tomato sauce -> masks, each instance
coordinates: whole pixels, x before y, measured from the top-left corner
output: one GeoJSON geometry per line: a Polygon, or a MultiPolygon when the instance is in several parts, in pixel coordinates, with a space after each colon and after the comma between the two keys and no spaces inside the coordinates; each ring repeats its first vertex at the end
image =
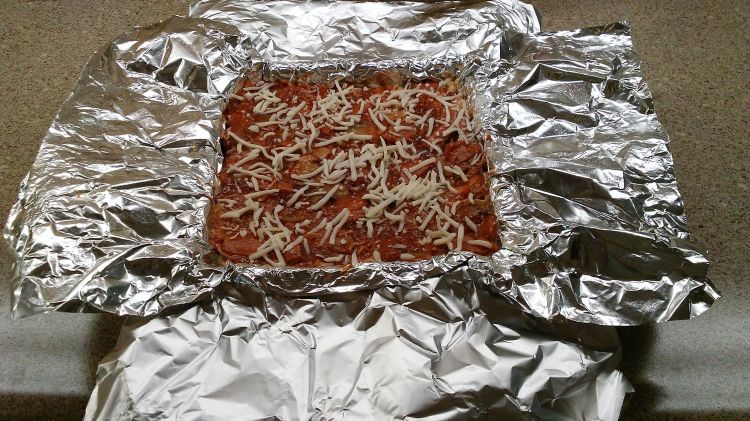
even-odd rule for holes
{"type": "Polygon", "coordinates": [[[401,80],[385,73],[354,83],[337,82],[317,83],[306,81],[245,82],[241,90],[230,99],[224,114],[228,125],[221,138],[224,160],[209,219],[209,242],[230,262],[301,266],[344,265],[366,261],[406,261],[426,259],[459,249],[486,256],[500,249],[496,218],[488,197],[483,146],[470,118],[469,109],[451,79],[401,80]],[[375,209],[389,197],[396,199],[379,209],[375,209]],[[338,136],[358,136],[334,142],[338,136]],[[329,192],[331,197],[315,207],[329,192]],[[423,197],[432,198],[423,205],[423,197]]]}

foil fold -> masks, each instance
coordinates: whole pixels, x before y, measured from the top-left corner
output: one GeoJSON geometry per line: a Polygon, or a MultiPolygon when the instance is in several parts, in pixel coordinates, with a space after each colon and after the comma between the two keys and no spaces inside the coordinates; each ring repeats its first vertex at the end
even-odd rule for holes
{"type": "Polygon", "coordinates": [[[619,340],[613,327],[569,323],[561,325],[534,318],[472,281],[441,277],[424,279],[410,286],[390,286],[372,290],[304,297],[283,297],[254,284],[222,284],[216,289],[212,299],[184,311],[153,319],[130,319],[124,327],[116,349],[99,364],[96,386],[86,410],[85,420],[121,420],[144,419],[174,420],[237,419],[317,420],[342,419],[583,419],[616,420],[631,386],[616,369],[620,356],[619,340]]]}
{"type": "Polygon", "coordinates": [[[427,3],[319,2],[251,2],[225,0],[195,2],[189,18],[176,17],[120,36],[90,59],[78,84],[55,118],[9,217],[4,236],[14,253],[13,314],[17,317],[48,311],[101,311],[147,317],[181,305],[206,299],[220,283],[253,284],[286,296],[349,293],[398,285],[409,287],[429,278],[469,279],[504,296],[524,310],[539,317],[612,325],[625,325],[692,317],[706,310],[719,295],[706,277],[708,261],[689,238],[665,132],[654,116],[651,96],[639,69],[626,24],[552,34],[529,34],[540,28],[532,7],[516,1],[427,3]],[[335,268],[281,269],[211,263],[205,223],[215,177],[222,164],[219,136],[226,99],[247,71],[261,67],[273,72],[350,72],[363,66],[378,69],[398,68],[421,76],[455,65],[490,139],[487,149],[493,201],[500,221],[503,249],[488,258],[460,252],[416,263],[364,264],[347,271],[335,268]]]}
{"type": "Polygon", "coordinates": [[[253,2],[238,0],[198,0],[190,6],[190,17],[209,19],[232,25],[250,36],[250,41],[263,62],[306,62],[368,60],[366,61],[462,56],[480,50],[486,45],[497,42],[506,32],[536,32],[540,30],[538,17],[532,6],[516,0],[490,0],[423,2],[419,1],[387,2],[370,1],[354,2],[259,1],[253,2]]]}
{"type": "Polygon", "coordinates": [[[152,314],[173,305],[192,301],[206,295],[222,278],[223,270],[202,265],[201,256],[207,252],[203,234],[216,169],[221,161],[217,125],[223,105],[221,96],[238,77],[244,51],[238,44],[240,34],[235,28],[212,21],[178,17],[123,35],[91,57],[76,87],[63,104],[44,139],[38,155],[20,189],[18,200],[13,206],[3,235],[14,253],[13,316],[24,316],[50,310],[79,311],[101,310],[121,314],[152,314]]]}
{"type": "Polygon", "coordinates": [[[640,69],[640,61],[634,53],[628,23],[615,23],[608,26],[569,31],[511,36],[505,39],[506,62],[488,65],[484,74],[502,74],[498,77],[484,77],[480,91],[482,107],[491,111],[485,122],[493,137],[487,149],[491,172],[491,192],[498,216],[505,223],[500,232],[504,248],[523,257],[521,262],[510,267],[512,283],[497,287],[534,315],[608,325],[630,325],[693,317],[707,310],[719,295],[707,277],[708,261],[704,253],[690,238],[671,156],[667,148],[668,135],[657,119],[650,91],[640,69]]]}
{"type": "MultiPolygon", "coordinates": [[[[195,17],[175,17],[122,35],[91,58],[71,96],[65,101],[45,138],[40,151],[12,209],[4,235],[15,257],[12,314],[16,317],[47,311],[105,311],[123,315],[150,316],[173,306],[202,300],[219,282],[261,277],[269,287],[309,294],[325,291],[375,288],[390,282],[406,282],[411,269],[452,270],[474,259],[470,256],[445,257],[440,261],[380,269],[370,266],[344,274],[339,270],[280,270],[212,264],[205,236],[206,216],[216,175],[222,162],[219,135],[226,98],[250,67],[285,63],[284,69],[311,71],[332,66],[345,73],[356,60],[387,68],[397,65],[423,73],[459,59],[467,52],[492,48],[508,30],[524,32],[539,29],[532,7],[511,0],[495,0],[450,8],[430,3],[271,2],[235,3],[235,10],[257,10],[241,17],[264,28],[262,33],[244,33],[233,24],[195,17]],[[385,17],[375,37],[369,37],[361,23],[370,7],[385,17]],[[410,60],[411,50],[403,52],[398,63],[400,45],[426,50],[422,56],[410,60]],[[345,32],[350,38],[320,43],[332,30],[345,32]],[[268,13],[297,16],[281,28],[271,29],[285,21],[268,13]],[[401,22],[401,18],[418,10],[418,17],[401,22]],[[283,52],[294,47],[295,56],[283,52]],[[304,56],[319,60],[304,62],[304,56]],[[379,55],[388,52],[387,62],[379,55]],[[315,19],[326,19],[325,25],[315,19]]],[[[203,2],[192,10],[232,9],[229,2],[203,2]]]]}

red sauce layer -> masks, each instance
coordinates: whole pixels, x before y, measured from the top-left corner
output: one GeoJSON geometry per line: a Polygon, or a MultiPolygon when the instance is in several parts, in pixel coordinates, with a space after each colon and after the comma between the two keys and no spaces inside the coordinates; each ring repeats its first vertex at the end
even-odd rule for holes
{"type": "Polygon", "coordinates": [[[209,218],[209,239],[213,247],[231,261],[239,263],[304,266],[343,265],[364,261],[417,261],[458,249],[486,256],[499,249],[496,221],[488,196],[483,147],[465,99],[457,90],[453,79],[402,80],[385,73],[355,84],[342,81],[323,83],[278,81],[271,83],[248,81],[230,100],[225,111],[227,127],[221,138],[225,160],[219,176],[220,185],[209,218]]]}

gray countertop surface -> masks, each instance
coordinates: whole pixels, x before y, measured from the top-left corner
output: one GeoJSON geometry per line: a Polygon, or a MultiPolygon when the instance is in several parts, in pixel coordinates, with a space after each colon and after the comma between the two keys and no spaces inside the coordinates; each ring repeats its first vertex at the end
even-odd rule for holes
{"type": "MultiPolygon", "coordinates": [[[[707,248],[712,263],[711,276],[724,297],[707,313],[694,320],[619,329],[624,345],[623,371],[637,389],[624,414],[624,419],[750,419],[750,268],[750,246],[745,237],[750,219],[750,138],[747,124],[750,98],[748,91],[750,1],[555,1],[532,1],[541,13],[543,30],[570,29],[627,20],[632,24],[635,48],[645,63],[643,69],[652,89],[659,118],[671,135],[671,147],[693,237],[707,248]]],[[[0,124],[0,216],[4,221],[21,180],[30,167],[41,140],[62,101],[72,89],[89,55],[121,32],[177,14],[186,15],[189,1],[23,1],[0,0],[0,124]]],[[[120,323],[114,316],[93,314],[47,314],[19,320],[10,320],[9,258],[3,253],[0,264],[0,419],[80,419],[94,382],[96,363],[114,346],[120,323]]]]}

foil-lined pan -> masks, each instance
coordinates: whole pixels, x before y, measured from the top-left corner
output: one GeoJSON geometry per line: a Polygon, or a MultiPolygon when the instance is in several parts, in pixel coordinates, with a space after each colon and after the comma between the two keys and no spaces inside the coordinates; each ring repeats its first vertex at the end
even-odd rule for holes
{"type": "Polygon", "coordinates": [[[429,3],[316,2],[250,2],[225,0],[196,2],[189,18],[175,18],[123,35],[92,57],[75,89],[56,117],[12,210],[4,235],[16,255],[13,315],[22,316],[50,310],[79,311],[98,310],[121,314],[152,315],[174,306],[204,299],[221,282],[252,283],[283,295],[312,295],[350,292],[396,285],[413,286],[429,278],[469,279],[509,298],[524,310],[540,317],[618,325],[690,317],[704,311],[718,295],[706,279],[707,260],[689,241],[663,130],[653,115],[649,94],[634,58],[626,25],[554,34],[529,35],[540,28],[531,7],[516,1],[429,3]],[[415,263],[364,264],[347,271],[335,268],[289,269],[212,264],[207,259],[206,216],[211,200],[211,188],[221,164],[219,137],[224,100],[247,70],[259,65],[276,70],[315,72],[334,67],[346,72],[362,64],[407,70],[418,76],[460,62],[461,78],[491,139],[488,149],[493,200],[502,226],[503,249],[487,259],[464,252],[415,263]]]}
{"type": "MultiPolygon", "coordinates": [[[[4,234],[15,256],[13,315],[22,316],[50,310],[77,311],[97,310],[130,315],[152,315],[170,307],[202,299],[223,280],[257,279],[275,289],[308,293],[373,288],[386,283],[423,279],[425,275],[471,266],[472,256],[447,256],[435,262],[386,266],[370,265],[344,273],[339,269],[275,270],[259,267],[219,266],[205,258],[212,252],[206,241],[206,220],[213,185],[222,160],[219,138],[225,101],[248,69],[286,63],[276,71],[320,71],[331,66],[345,72],[356,60],[385,68],[397,66],[422,75],[472,53],[492,49],[508,30],[524,32],[538,30],[538,22],[531,6],[508,0],[499,0],[454,7],[428,3],[280,2],[239,2],[233,6],[238,10],[258,10],[248,16],[264,31],[243,33],[234,25],[201,18],[174,18],[122,35],[91,58],[71,96],[65,102],[45,138],[39,154],[19,194],[4,234]],[[379,10],[378,21],[367,23],[369,10],[379,10]],[[330,30],[347,35],[329,39],[330,30]],[[319,61],[304,61],[302,51],[319,61]],[[409,44],[411,49],[403,50],[401,60],[396,52],[409,44]]],[[[208,2],[195,6],[193,10],[212,10],[208,2]]],[[[232,4],[224,2],[213,6],[230,9],[232,4]]]]}
{"type": "Polygon", "coordinates": [[[182,312],[150,320],[130,319],[124,327],[116,349],[99,364],[96,386],[86,410],[85,420],[176,420],[241,419],[245,420],[422,419],[583,419],[616,420],[631,386],[616,368],[620,358],[618,337],[613,327],[569,323],[557,324],[530,316],[510,303],[470,281],[437,276],[409,286],[388,286],[376,290],[321,295],[317,297],[287,297],[270,293],[255,284],[221,284],[212,299],[182,312]]]}

